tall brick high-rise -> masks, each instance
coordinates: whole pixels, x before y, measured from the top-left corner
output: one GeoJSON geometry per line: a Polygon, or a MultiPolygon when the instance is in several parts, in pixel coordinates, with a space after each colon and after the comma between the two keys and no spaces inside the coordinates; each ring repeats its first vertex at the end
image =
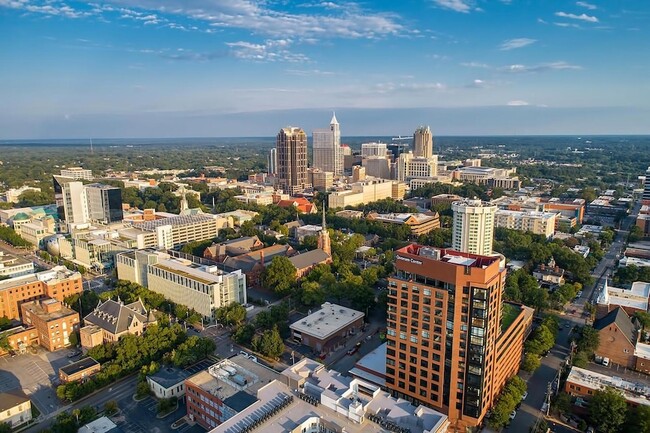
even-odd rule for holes
{"type": "Polygon", "coordinates": [[[293,127],[287,127],[281,129],[276,138],[278,180],[278,186],[286,193],[293,194],[302,191],[310,186],[307,181],[307,137],[305,133],[301,128],[293,127]]]}
{"type": "Polygon", "coordinates": [[[395,272],[389,279],[386,386],[398,397],[442,411],[449,416],[451,431],[463,432],[480,424],[508,379],[517,373],[523,350],[523,343],[532,322],[533,310],[527,307],[509,304],[504,307],[501,299],[507,271],[500,266],[500,257],[478,255],[412,244],[396,251],[395,272]],[[502,323],[502,307],[508,309],[509,320],[502,323]]]}

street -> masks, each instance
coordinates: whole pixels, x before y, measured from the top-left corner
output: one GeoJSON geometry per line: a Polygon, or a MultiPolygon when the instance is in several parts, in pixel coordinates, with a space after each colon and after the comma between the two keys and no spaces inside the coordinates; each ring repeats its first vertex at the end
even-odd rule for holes
{"type": "MultiPolygon", "coordinates": [[[[591,274],[594,279],[594,284],[584,289],[582,296],[571,303],[560,317],[560,329],[556,343],[548,355],[542,359],[542,364],[528,380],[528,396],[519,409],[515,418],[504,431],[516,433],[526,432],[544,416],[541,409],[545,401],[548,388],[553,381],[557,379],[561,365],[565,362],[569,353],[569,343],[570,333],[574,326],[584,326],[586,322],[583,312],[586,302],[595,302],[598,295],[598,289],[603,285],[601,281],[603,277],[607,277],[615,267],[625,245],[626,238],[630,226],[635,220],[641,204],[636,204],[633,212],[624,219],[621,230],[617,231],[615,238],[601,260],[591,274]],[[571,323],[571,328],[565,328],[564,323],[571,323]],[[576,309],[575,313],[568,312],[576,309]]],[[[559,433],[566,433],[579,431],[566,425],[555,423],[552,432],[559,433]]],[[[525,379],[523,371],[520,375],[525,379]]],[[[551,419],[547,420],[551,427],[551,419]]]]}

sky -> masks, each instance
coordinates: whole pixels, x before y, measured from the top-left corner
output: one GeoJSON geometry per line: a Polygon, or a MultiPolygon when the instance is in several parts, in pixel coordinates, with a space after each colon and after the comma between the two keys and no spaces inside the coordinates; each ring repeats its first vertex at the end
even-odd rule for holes
{"type": "Polygon", "coordinates": [[[343,135],[407,135],[421,124],[430,125],[435,135],[593,134],[650,134],[650,1],[642,0],[419,0],[314,1],[310,0],[121,0],[98,2],[45,0],[0,0],[0,139],[22,138],[272,136],[283,126],[301,126],[307,131],[326,127],[335,109],[343,135]]]}

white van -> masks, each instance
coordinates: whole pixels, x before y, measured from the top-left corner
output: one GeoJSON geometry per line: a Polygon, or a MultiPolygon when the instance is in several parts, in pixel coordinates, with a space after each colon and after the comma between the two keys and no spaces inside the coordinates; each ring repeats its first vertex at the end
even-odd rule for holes
{"type": "Polygon", "coordinates": [[[604,357],[602,361],[602,365],[605,366],[609,366],[609,362],[610,362],[609,358],[605,357],[604,357]]]}

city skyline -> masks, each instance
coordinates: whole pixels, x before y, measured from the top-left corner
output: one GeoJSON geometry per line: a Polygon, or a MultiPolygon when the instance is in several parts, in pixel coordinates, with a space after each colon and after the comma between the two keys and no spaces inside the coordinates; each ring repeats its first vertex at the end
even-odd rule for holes
{"type": "Polygon", "coordinates": [[[434,135],[531,134],[650,134],[646,120],[650,115],[649,60],[638,53],[648,52],[650,5],[629,1],[574,1],[521,3],[516,1],[440,0],[407,3],[206,1],[179,1],[117,0],[101,3],[38,0],[0,0],[0,19],[4,27],[0,58],[5,66],[0,73],[0,88],[6,102],[0,112],[2,138],[239,136],[272,136],[282,126],[297,125],[309,132],[323,123],[319,120],[335,109],[350,136],[407,133],[419,124],[430,124],[434,135]]]}

